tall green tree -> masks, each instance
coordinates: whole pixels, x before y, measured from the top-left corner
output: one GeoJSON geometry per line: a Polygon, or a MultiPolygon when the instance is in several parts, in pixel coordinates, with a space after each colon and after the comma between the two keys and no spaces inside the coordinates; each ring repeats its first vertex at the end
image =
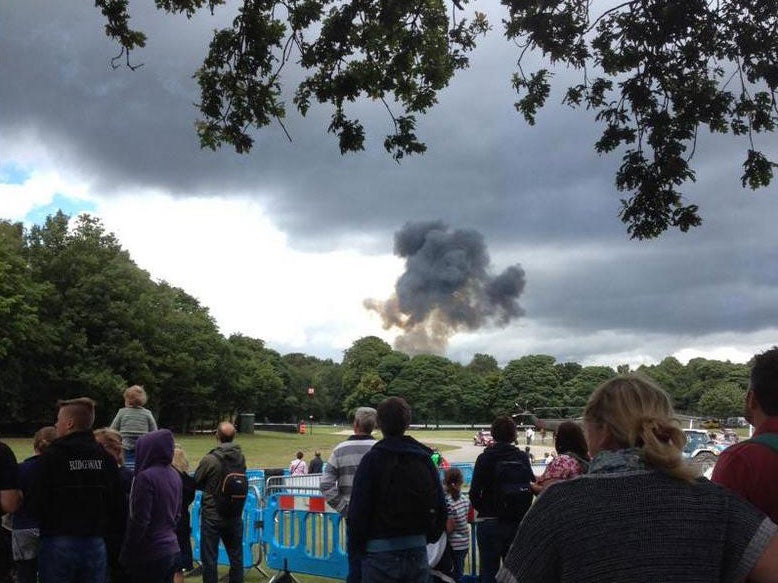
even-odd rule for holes
{"type": "Polygon", "coordinates": [[[368,372],[363,374],[361,379],[355,390],[350,393],[346,398],[343,404],[343,408],[349,418],[353,417],[355,410],[360,407],[377,407],[387,396],[387,384],[377,372],[368,372]]]}
{"type": "Polygon", "coordinates": [[[153,291],[153,284],[146,272],[137,267],[112,234],[106,232],[99,220],[82,214],[69,229],[69,216],[59,212],[47,219],[43,226],[33,226],[27,239],[28,260],[34,280],[48,283],[39,311],[40,317],[51,324],[55,332],[56,341],[49,355],[47,390],[50,396],[64,398],[82,395],[90,396],[98,402],[97,423],[107,422],[121,401],[119,392],[136,370],[145,370],[146,355],[138,342],[144,327],[144,315],[140,310],[139,299],[153,291]]]}
{"type": "Polygon", "coordinates": [[[562,405],[559,392],[560,382],[560,373],[555,364],[555,357],[547,355],[529,355],[510,361],[506,366],[503,372],[503,376],[505,385],[500,405],[507,411],[515,411],[517,407],[521,409],[529,409],[562,405]]]}
{"type": "Polygon", "coordinates": [[[199,301],[181,289],[163,282],[155,289],[154,300],[156,307],[154,313],[155,321],[145,337],[152,377],[150,384],[152,401],[162,425],[183,429],[198,421],[213,422],[237,412],[239,397],[230,385],[230,376],[225,374],[224,363],[228,348],[207,308],[200,305],[199,301]]]}
{"type": "Polygon", "coordinates": [[[477,375],[484,376],[500,372],[500,368],[496,359],[491,355],[480,353],[475,353],[471,361],[466,366],[467,370],[477,375]]]}
{"type": "Polygon", "coordinates": [[[701,414],[714,417],[719,419],[729,417],[740,416],[744,409],[746,391],[741,385],[731,382],[722,382],[715,385],[703,393],[699,400],[698,409],[701,414]]]}
{"type": "Polygon", "coordinates": [[[459,376],[458,366],[444,357],[433,355],[418,355],[413,357],[400,373],[388,386],[388,394],[404,397],[412,407],[415,422],[437,423],[458,418],[461,401],[462,389],[458,382],[459,376]]]}
{"type": "Polygon", "coordinates": [[[40,392],[42,380],[35,382],[39,372],[34,363],[45,361],[45,354],[52,348],[53,330],[39,318],[38,310],[42,299],[46,294],[46,284],[33,281],[31,271],[27,266],[23,225],[0,220],[0,401],[4,406],[3,423],[23,422],[29,419],[42,420],[44,409],[40,392]]]}
{"type": "MultiPolygon", "coordinates": [[[[603,132],[593,147],[599,153],[618,152],[622,157],[615,184],[624,193],[620,216],[633,238],[652,238],[673,227],[685,231],[702,223],[698,205],[685,199],[679,186],[696,178],[690,162],[701,130],[739,135],[745,150],[741,183],[753,189],[770,185],[776,163],[758,148],[757,134],[774,131],[778,117],[775,106],[778,83],[778,35],[774,34],[778,10],[774,0],[737,0],[703,1],[631,0],[616,4],[560,0],[502,0],[502,34],[517,45],[517,69],[511,81],[519,96],[515,108],[532,125],[549,98],[554,69],[581,73],[564,91],[564,104],[592,111],[603,132]]],[[[284,76],[293,60],[304,70],[292,100],[304,116],[315,101],[332,108],[328,131],[336,135],[342,153],[364,149],[365,129],[347,106],[362,98],[388,110],[393,130],[383,144],[396,159],[425,151],[426,146],[416,134],[417,115],[428,112],[456,72],[469,66],[468,54],[490,27],[483,13],[465,11],[469,0],[407,0],[392,2],[367,2],[359,0],[297,0],[289,2],[242,0],[232,24],[216,31],[207,56],[195,75],[202,91],[199,106],[202,118],[196,125],[202,147],[216,148],[227,142],[239,152],[248,152],[253,144],[252,129],[283,122],[286,112],[284,76]]],[[[95,0],[107,20],[106,33],[117,41],[131,68],[130,52],[145,45],[146,34],[129,26],[129,0],[95,0]]],[[[156,4],[161,10],[191,16],[202,9],[213,10],[225,0],[167,0],[156,4]]]]}
{"type": "Polygon", "coordinates": [[[616,376],[617,372],[610,367],[602,366],[588,366],[582,368],[580,372],[574,377],[563,384],[561,388],[563,395],[564,405],[569,406],[570,410],[561,412],[562,415],[567,415],[573,413],[578,414],[587,401],[594,389],[602,383],[616,376]]]}
{"type": "Polygon", "coordinates": [[[393,353],[391,346],[380,338],[373,336],[367,336],[357,340],[345,351],[342,363],[343,375],[342,380],[345,399],[355,391],[365,373],[378,373],[378,368],[383,358],[393,353]]]}

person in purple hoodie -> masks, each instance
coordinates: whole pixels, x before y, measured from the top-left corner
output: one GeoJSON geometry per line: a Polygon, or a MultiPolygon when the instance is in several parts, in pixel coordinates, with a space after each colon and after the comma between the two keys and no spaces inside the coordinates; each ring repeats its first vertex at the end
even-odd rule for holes
{"type": "Polygon", "coordinates": [[[169,430],[163,429],[148,433],[137,440],[136,447],[135,475],[130,496],[130,506],[126,533],[119,561],[129,570],[131,579],[134,583],[168,583],[172,580],[179,551],[176,528],[181,510],[181,478],[171,465],[174,449],[174,436],[169,430]]]}

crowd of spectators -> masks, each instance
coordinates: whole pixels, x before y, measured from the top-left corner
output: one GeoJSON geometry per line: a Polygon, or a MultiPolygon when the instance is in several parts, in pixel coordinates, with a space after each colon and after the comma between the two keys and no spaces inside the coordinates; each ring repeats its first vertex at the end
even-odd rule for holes
{"type": "MultiPolygon", "coordinates": [[[[778,581],[778,505],[774,487],[778,476],[778,347],[754,357],[745,406],[746,419],[756,428],[754,436],[723,451],[710,481],[700,477],[682,455],[685,438],[677,423],[669,395],[653,381],[638,374],[623,375],[604,382],[592,392],[580,423],[562,423],[554,435],[556,454],[537,478],[526,451],[516,448],[517,428],[511,416],[496,417],[490,429],[495,442],[477,457],[467,496],[461,471],[455,467],[440,469],[433,459],[435,452],[406,434],[413,413],[403,398],[389,397],[376,408],[357,408],[351,437],[334,448],[321,474],[320,488],[331,507],[346,518],[350,583],[462,581],[472,527],[478,547],[480,583],[512,583],[542,581],[778,581]],[[427,547],[442,549],[430,566],[427,547]],[[376,426],[383,432],[380,441],[371,436],[376,426]]],[[[168,429],[157,429],[141,386],[126,390],[124,405],[109,428],[94,430],[95,402],[85,397],[60,401],[55,426],[41,428],[33,438],[34,455],[18,463],[10,448],[0,442],[0,583],[180,583],[193,566],[189,512],[196,488],[203,491],[200,528],[203,582],[217,583],[217,547],[221,540],[230,560],[229,583],[242,583],[242,514],[247,467],[232,424],[223,421],[216,428],[216,447],[203,457],[192,477],[185,455],[168,429]]],[[[291,474],[307,472],[301,451],[290,464],[291,474]]]]}

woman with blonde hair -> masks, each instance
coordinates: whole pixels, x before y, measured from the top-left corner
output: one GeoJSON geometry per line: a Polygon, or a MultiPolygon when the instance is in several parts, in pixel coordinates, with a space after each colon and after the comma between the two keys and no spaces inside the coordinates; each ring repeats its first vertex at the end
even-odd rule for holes
{"type": "Polygon", "coordinates": [[[196,492],[196,486],[194,478],[189,473],[190,466],[182,446],[176,443],[174,447],[172,466],[177,472],[181,480],[182,491],[181,504],[181,514],[176,527],[176,533],[180,550],[175,566],[174,583],[183,583],[185,573],[193,569],[193,558],[191,538],[190,506],[194,500],[196,492]]]}
{"type": "Polygon", "coordinates": [[[574,581],[582,583],[605,581],[741,581],[778,581],[778,527],[752,505],[707,480],[695,478],[695,473],[681,456],[685,438],[675,419],[669,396],[651,380],[639,375],[626,375],[606,381],[592,393],[583,415],[591,460],[588,473],[574,480],[559,482],[546,491],[527,514],[496,580],[504,583],[547,581],[574,581]]]}
{"type": "Polygon", "coordinates": [[[122,513],[119,528],[106,536],[106,547],[108,557],[111,583],[129,583],[129,577],[125,568],[119,564],[119,555],[123,542],[129,508],[129,499],[133,477],[133,472],[124,465],[124,458],[121,435],[117,430],[109,428],[100,428],[93,431],[95,440],[114,458],[119,469],[121,491],[123,495],[122,504],[122,513]]]}
{"type": "Polygon", "coordinates": [[[157,424],[151,412],[144,407],[147,401],[147,396],[143,386],[133,385],[124,391],[125,406],[118,411],[110,427],[120,432],[122,439],[122,446],[125,466],[131,470],[134,470],[135,458],[135,444],[139,437],[149,432],[157,430],[157,424]]]}

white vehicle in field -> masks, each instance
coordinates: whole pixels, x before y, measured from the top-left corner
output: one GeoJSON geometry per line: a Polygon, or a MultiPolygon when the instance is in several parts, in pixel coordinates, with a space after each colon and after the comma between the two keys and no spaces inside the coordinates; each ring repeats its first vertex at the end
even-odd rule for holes
{"type": "Polygon", "coordinates": [[[707,431],[702,429],[683,429],[686,439],[686,444],[683,450],[683,457],[690,460],[701,468],[703,475],[709,478],[720,454],[727,446],[714,442],[707,431]]]}

